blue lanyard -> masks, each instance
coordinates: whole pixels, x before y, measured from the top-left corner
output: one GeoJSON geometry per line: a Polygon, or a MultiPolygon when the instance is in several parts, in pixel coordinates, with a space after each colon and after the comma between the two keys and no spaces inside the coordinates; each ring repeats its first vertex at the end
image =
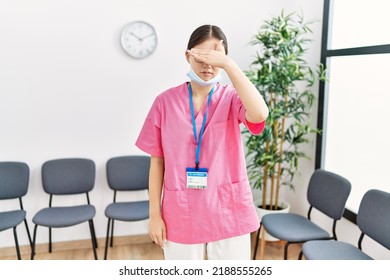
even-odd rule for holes
{"type": "Polygon", "coordinates": [[[195,161],[196,169],[200,168],[199,167],[199,159],[202,140],[206,124],[206,122],[208,114],[208,110],[211,100],[211,98],[214,92],[214,85],[212,88],[209,94],[207,103],[206,110],[203,120],[201,129],[199,134],[199,138],[198,139],[197,133],[194,108],[192,96],[193,96],[191,87],[190,83],[188,83],[188,87],[189,97],[190,106],[192,121],[194,137],[196,144],[197,144],[196,149],[196,157],[195,161]]]}

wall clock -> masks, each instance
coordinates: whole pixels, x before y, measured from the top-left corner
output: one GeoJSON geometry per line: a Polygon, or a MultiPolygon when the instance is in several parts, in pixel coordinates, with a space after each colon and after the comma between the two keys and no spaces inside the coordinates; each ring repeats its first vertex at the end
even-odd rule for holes
{"type": "Polygon", "coordinates": [[[142,59],[147,57],[153,53],[157,46],[158,41],[156,32],[154,28],[150,23],[143,21],[137,20],[129,23],[123,28],[121,36],[121,41],[123,49],[132,57],[138,59],[142,59]]]}

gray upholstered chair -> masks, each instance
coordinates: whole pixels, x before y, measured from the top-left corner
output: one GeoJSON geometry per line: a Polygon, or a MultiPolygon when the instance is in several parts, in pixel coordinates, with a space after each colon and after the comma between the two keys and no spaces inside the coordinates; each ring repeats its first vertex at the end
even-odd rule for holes
{"type": "Polygon", "coordinates": [[[366,192],[362,199],[358,212],[356,222],[361,232],[357,247],[347,242],[331,240],[327,241],[309,241],[304,243],[299,258],[302,259],[302,254],[309,260],[372,260],[373,258],[362,251],[362,244],[364,236],[368,236],[386,248],[390,250],[390,193],[379,190],[373,189],[366,192]]]}
{"type": "Polygon", "coordinates": [[[21,260],[21,256],[20,251],[17,233],[17,226],[24,221],[30,245],[32,245],[32,242],[26,218],[26,212],[23,207],[22,197],[26,195],[28,190],[30,170],[27,164],[22,162],[0,162],[0,200],[10,200],[19,199],[19,206],[14,208],[16,210],[0,211],[0,232],[12,228],[13,230],[15,245],[18,259],[21,260]]]}
{"type": "Polygon", "coordinates": [[[44,191],[49,195],[49,206],[38,211],[33,217],[34,229],[33,241],[31,259],[34,259],[35,251],[35,245],[38,225],[49,228],[49,252],[52,252],[52,228],[62,228],[77,225],[85,222],[89,222],[93,251],[95,259],[97,259],[97,252],[96,254],[97,243],[93,221],[96,211],[94,206],[90,204],[89,193],[94,188],[96,169],[95,164],[91,159],[77,158],[64,158],[46,161],[42,166],[42,183],[44,191]],[[64,199],[67,195],[71,202],[73,197],[68,195],[86,195],[86,203],[78,205],[54,206],[53,201],[55,197],[60,196],[64,199]]]}
{"type": "Polygon", "coordinates": [[[269,234],[278,239],[287,241],[284,248],[284,259],[287,260],[288,252],[288,245],[295,243],[302,243],[309,240],[333,239],[337,239],[336,232],[336,224],[341,218],[345,209],[345,205],[350,193],[351,187],[351,183],[345,178],[337,174],[320,169],[315,170],[310,179],[307,192],[307,198],[310,206],[308,212],[307,217],[293,213],[267,214],[262,217],[258,231],[253,259],[256,258],[258,244],[261,227],[263,227],[269,234]],[[310,217],[312,209],[316,209],[324,214],[328,217],[333,220],[332,235],[326,230],[316,224],[310,217]]]}
{"type": "Polygon", "coordinates": [[[114,227],[114,221],[131,222],[149,219],[149,199],[134,201],[119,201],[117,194],[122,192],[147,191],[149,182],[150,158],[149,156],[137,155],[130,155],[128,156],[124,156],[114,157],[108,160],[106,166],[107,181],[109,188],[114,191],[113,198],[113,202],[108,205],[105,210],[105,214],[108,219],[104,258],[107,259],[108,247],[109,237],[110,239],[110,247],[113,247],[114,227]],[[111,239],[110,236],[110,230],[111,232],[111,239]]]}

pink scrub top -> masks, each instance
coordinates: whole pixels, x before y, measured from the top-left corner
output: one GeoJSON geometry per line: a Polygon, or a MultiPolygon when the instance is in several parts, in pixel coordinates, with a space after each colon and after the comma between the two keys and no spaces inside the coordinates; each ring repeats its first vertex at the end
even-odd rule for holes
{"type": "MultiPolygon", "coordinates": [[[[162,216],[167,228],[167,240],[178,243],[189,244],[207,243],[253,232],[259,228],[259,222],[253,201],[250,185],[248,179],[240,127],[240,123],[244,123],[252,134],[260,134],[264,128],[265,122],[254,124],[248,123],[245,118],[245,109],[234,87],[230,85],[224,85],[216,84],[209,108],[207,120],[202,141],[199,164],[199,168],[208,168],[207,189],[192,189],[186,187],[186,167],[195,167],[195,153],[196,145],[193,129],[189,101],[188,82],[163,92],[156,98],[149,112],[136,142],[136,146],[150,155],[164,158],[165,167],[162,203],[162,216]]],[[[195,119],[199,133],[207,105],[207,98],[195,119]]]]}

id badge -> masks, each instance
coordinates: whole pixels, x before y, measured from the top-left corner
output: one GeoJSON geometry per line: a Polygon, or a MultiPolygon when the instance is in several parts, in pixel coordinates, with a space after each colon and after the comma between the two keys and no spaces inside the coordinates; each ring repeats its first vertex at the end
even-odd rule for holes
{"type": "Polygon", "coordinates": [[[207,187],[207,183],[208,169],[206,168],[197,168],[199,169],[191,168],[186,168],[187,176],[187,188],[196,189],[206,189],[207,187]]]}

